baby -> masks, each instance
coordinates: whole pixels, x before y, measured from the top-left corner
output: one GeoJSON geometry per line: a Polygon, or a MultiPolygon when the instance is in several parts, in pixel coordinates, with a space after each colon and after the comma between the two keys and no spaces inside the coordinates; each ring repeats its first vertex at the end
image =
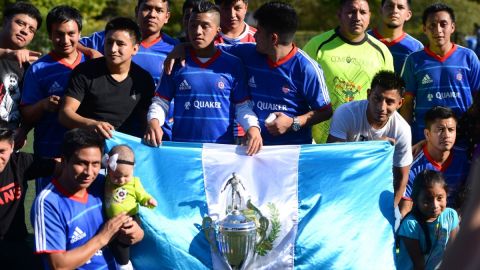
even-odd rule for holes
{"type": "MultiPolygon", "coordinates": [[[[103,162],[107,172],[105,191],[105,209],[106,213],[109,218],[113,217],[123,212],[126,212],[135,219],[139,209],[139,204],[144,206],[151,207],[157,206],[157,201],[144,190],[139,178],[133,176],[134,162],[134,152],[128,145],[117,145],[111,149],[109,153],[104,155],[103,162]]],[[[110,247],[115,258],[121,269],[133,269],[132,265],[129,259],[129,245],[118,242],[116,239],[111,242],[110,247]]]]}

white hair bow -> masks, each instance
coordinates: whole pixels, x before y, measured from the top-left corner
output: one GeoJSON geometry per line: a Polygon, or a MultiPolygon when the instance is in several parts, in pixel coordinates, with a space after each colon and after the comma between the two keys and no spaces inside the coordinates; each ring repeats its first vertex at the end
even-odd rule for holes
{"type": "Polygon", "coordinates": [[[107,154],[105,154],[102,159],[102,164],[109,169],[113,171],[115,171],[117,167],[118,154],[113,154],[115,155],[110,156],[107,154]]]}

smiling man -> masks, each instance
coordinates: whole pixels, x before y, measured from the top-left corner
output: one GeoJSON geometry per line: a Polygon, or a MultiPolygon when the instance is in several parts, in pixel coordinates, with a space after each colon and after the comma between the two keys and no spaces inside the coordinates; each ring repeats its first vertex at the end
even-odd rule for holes
{"type": "MultiPolygon", "coordinates": [[[[340,23],[338,27],[334,29],[312,38],[304,47],[305,52],[319,63],[324,71],[327,85],[332,104],[334,110],[342,104],[355,100],[362,100],[367,98],[367,90],[371,82],[374,75],[381,70],[393,70],[393,59],[391,53],[385,45],[376,39],[365,33],[370,21],[370,12],[368,0],[342,0],[340,9],[337,14],[340,23]]],[[[330,120],[316,125],[312,129],[314,139],[316,143],[325,143],[329,133],[330,120]]]]}
{"type": "Polygon", "coordinates": [[[397,111],[401,107],[403,102],[404,82],[399,76],[390,71],[381,71],[375,75],[372,81],[371,87],[368,91],[368,100],[355,101],[341,105],[335,112],[332,118],[329,136],[327,142],[341,142],[381,140],[389,140],[395,147],[393,160],[394,192],[394,203],[396,207],[399,203],[401,198],[405,191],[408,180],[409,167],[412,162],[411,141],[410,127],[397,111]]]}
{"type": "Polygon", "coordinates": [[[215,40],[215,44],[222,43],[231,44],[235,44],[241,42],[255,42],[254,36],[256,29],[245,22],[245,18],[247,13],[248,7],[248,0],[215,0],[215,3],[220,6],[221,20],[220,24],[221,32],[217,36],[215,40]]]}
{"type": "Polygon", "coordinates": [[[133,113],[139,128],[143,131],[146,127],[146,114],[155,89],[153,80],[150,74],[132,61],[132,57],[138,52],[141,35],[138,25],[129,18],[119,17],[108,22],[105,29],[106,40],[105,45],[105,57],[93,59],[80,65],[73,71],[72,76],[65,94],[65,99],[59,111],[59,120],[68,129],[81,127],[94,129],[106,138],[110,138],[114,129],[130,134],[137,134],[138,130],[129,130],[122,125],[133,113]]]}
{"type": "Polygon", "coordinates": [[[402,76],[406,83],[406,90],[405,103],[400,112],[405,119],[411,124],[414,144],[423,138],[423,131],[425,127],[424,118],[426,111],[435,106],[442,106],[451,108],[460,119],[471,105],[480,88],[480,61],[473,51],[453,43],[451,37],[455,30],[455,15],[452,8],[444,4],[438,3],[431,5],[424,10],[423,17],[423,29],[428,39],[428,45],[424,50],[413,53],[407,58],[402,72],[402,76]]]}
{"type": "MultiPolygon", "coordinates": [[[[47,28],[53,49],[49,54],[42,57],[29,68],[25,76],[20,109],[25,123],[34,127],[34,153],[39,156],[52,158],[60,156],[60,147],[65,129],[58,121],[58,109],[60,101],[63,97],[72,71],[77,65],[86,60],[85,56],[76,49],[82,28],[82,17],[77,9],[67,6],[57,6],[50,11],[47,16],[47,28]]],[[[51,179],[39,179],[36,183],[37,194],[51,179]]]]}

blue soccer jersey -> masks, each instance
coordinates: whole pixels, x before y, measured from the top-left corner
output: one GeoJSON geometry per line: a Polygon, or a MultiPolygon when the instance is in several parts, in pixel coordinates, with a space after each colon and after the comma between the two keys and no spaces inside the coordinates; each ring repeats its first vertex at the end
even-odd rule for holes
{"type": "MultiPolygon", "coordinates": [[[[160,37],[149,43],[143,42],[140,45],[137,54],[133,56],[132,60],[137,64],[150,73],[154,80],[156,87],[160,81],[160,77],[163,71],[163,63],[166,57],[178,42],[179,41],[162,32],[160,37]]],[[[96,32],[90,36],[82,38],[80,42],[86,47],[94,49],[104,54],[105,31],[96,32]]],[[[171,140],[172,125],[167,120],[165,125],[162,128],[164,135],[164,140],[171,140]]],[[[169,119],[173,117],[173,101],[170,106],[171,108],[167,118],[169,119]]]]}
{"type": "MultiPolygon", "coordinates": [[[[41,58],[29,67],[25,75],[22,94],[21,105],[32,105],[52,95],[63,97],[72,71],[76,66],[86,60],[83,54],[79,53],[77,58],[74,63],[70,65],[62,60],[52,52],[41,58]]],[[[44,112],[43,116],[36,124],[34,128],[34,143],[33,145],[35,154],[44,157],[59,157],[61,154],[61,144],[63,140],[63,135],[66,130],[58,121],[58,112],[44,112]]]]}
{"type": "Polygon", "coordinates": [[[245,76],[241,60],[227,53],[218,50],[207,62],[203,63],[194,54],[193,49],[186,53],[186,63],[185,67],[176,66],[170,75],[163,75],[157,90],[156,95],[168,101],[174,100],[174,121],[172,135],[173,141],[196,142],[225,143],[234,143],[233,124],[235,113],[235,104],[249,99],[245,84],[245,76]]]}
{"type": "Polygon", "coordinates": [[[378,29],[374,29],[366,32],[376,38],[387,46],[393,57],[394,65],[394,69],[395,73],[400,74],[407,56],[413,52],[419,51],[424,48],[423,44],[419,41],[406,33],[404,33],[398,38],[392,41],[388,41],[376,30],[378,29]]]}
{"type": "Polygon", "coordinates": [[[302,115],[312,110],[321,110],[330,108],[330,100],[321,67],[304,52],[296,47],[284,58],[274,64],[267,56],[257,52],[255,44],[248,43],[231,46],[222,46],[223,49],[241,58],[244,63],[248,79],[248,85],[254,104],[254,111],[257,115],[262,129],[262,137],[264,145],[307,144],[311,144],[312,140],[311,127],[305,127],[296,132],[291,130],[280,136],[272,136],[265,127],[265,121],[269,114],[275,112],[281,112],[291,117],[302,115]]]}
{"type": "Polygon", "coordinates": [[[434,161],[428,152],[426,146],[424,146],[423,151],[419,153],[412,163],[410,168],[409,177],[404,198],[410,199],[414,182],[414,178],[421,172],[425,170],[432,170],[442,172],[445,178],[449,188],[447,206],[455,208],[455,200],[458,192],[467,179],[469,171],[469,163],[466,150],[457,146],[453,148],[450,155],[443,165],[441,165],[434,161]]]}
{"type": "MultiPolygon", "coordinates": [[[[99,232],[105,221],[102,207],[104,177],[100,175],[90,187],[83,197],[79,198],[72,195],[65,191],[59,183],[54,179],[36,198],[32,209],[32,223],[34,227],[35,235],[35,252],[39,254],[58,253],[69,251],[84,245],[99,232]]],[[[83,265],[76,269],[116,269],[116,265],[115,260],[107,247],[99,250],[83,265]]],[[[45,264],[48,270],[48,263],[45,264]]]]}
{"type": "Polygon", "coordinates": [[[412,123],[412,134],[413,144],[424,138],[423,132],[424,128],[424,117],[426,112],[434,106],[442,106],[451,108],[455,113],[457,117],[461,117],[472,104],[473,97],[478,91],[480,87],[480,66],[478,58],[471,50],[455,44],[449,52],[443,57],[439,57],[426,47],[423,51],[414,52],[408,56],[402,72],[402,76],[406,83],[407,95],[414,95],[414,117],[412,123]]]}

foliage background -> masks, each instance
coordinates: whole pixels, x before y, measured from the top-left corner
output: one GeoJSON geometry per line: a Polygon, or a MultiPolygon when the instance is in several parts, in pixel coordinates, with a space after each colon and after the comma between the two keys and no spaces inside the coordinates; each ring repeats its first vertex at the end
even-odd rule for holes
{"type": "MultiPolygon", "coordinates": [[[[37,6],[45,19],[48,10],[57,5],[66,4],[78,8],[84,17],[84,25],[82,33],[85,37],[95,31],[101,30],[109,19],[116,16],[123,16],[134,17],[134,10],[138,0],[95,0],[91,1],[81,0],[30,0],[31,3],[37,6]]],[[[336,13],[339,1],[325,0],[283,0],[294,6],[299,14],[300,20],[300,30],[297,35],[296,43],[301,47],[311,37],[334,27],[338,24],[336,13]]],[[[480,0],[445,0],[444,2],[452,6],[455,10],[457,19],[455,41],[462,44],[464,36],[473,34],[474,28],[474,23],[480,24],[480,0]]],[[[435,1],[429,0],[413,0],[412,7],[414,16],[406,26],[407,32],[420,40],[425,41],[422,31],[421,15],[424,8],[435,1]]],[[[171,19],[164,29],[166,33],[175,36],[180,32],[181,10],[184,0],[170,0],[171,19]]],[[[46,32],[44,23],[31,45],[31,49],[48,52],[50,46],[46,32]]],[[[369,0],[372,12],[371,27],[378,22],[378,11],[381,0],[369,0]]],[[[249,10],[253,11],[268,0],[249,0],[249,10]]],[[[11,0],[0,0],[0,12],[9,3],[16,2],[11,0]]]]}

